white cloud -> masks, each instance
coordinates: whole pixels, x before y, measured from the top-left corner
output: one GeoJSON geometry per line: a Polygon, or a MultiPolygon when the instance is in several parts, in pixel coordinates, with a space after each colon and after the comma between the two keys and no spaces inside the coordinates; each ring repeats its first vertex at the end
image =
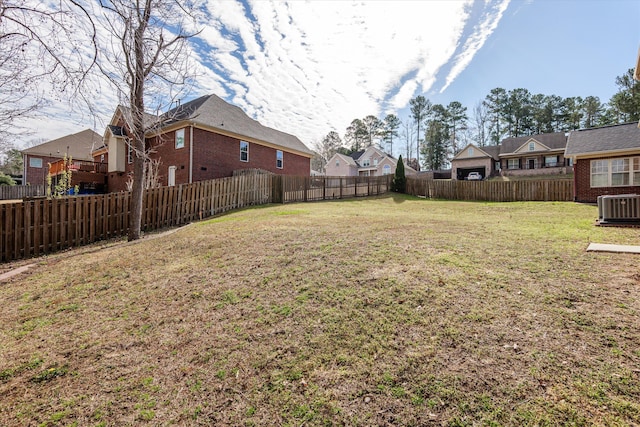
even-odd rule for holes
{"type": "Polygon", "coordinates": [[[483,45],[496,28],[498,24],[509,4],[511,0],[503,0],[494,6],[482,16],[482,20],[474,29],[473,33],[465,43],[461,53],[457,55],[454,60],[454,64],[446,78],[445,84],[439,93],[444,92],[447,88],[469,64],[477,52],[483,45]]]}
{"type": "MultiPolygon", "coordinates": [[[[207,0],[201,19],[195,27],[202,29],[191,49],[191,58],[196,64],[194,71],[198,76],[192,97],[214,92],[235,104],[264,124],[296,135],[309,145],[333,129],[342,134],[352,119],[372,114],[380,116],[404,108],[412,97],[429,91],[436,82],[438,71],[449,63],[460,45],[465,43],[444,84],[449,85],[469,63],[476,52],[495,28],[509,1],[504,0],[496,7],[485,5],[485,18],[481,24],[468,23],[471,0],[415,1],[367,1],[353,2],[324,0],[302,1],[277,1],[249,0],[245,3],[226,0],[207,0]],[[461,41],[463,28],[478,28],[466,43],[461,41]]],[[[117,102],[116,94],[106,91],[98,95],[103,98],[100,109],[102,122],[108,121],[117,102]]],[[[75,123],[89,123],[88,118],[65,113],[75,123]]],[[[46,132],[51,138],[63,135],[46,132]]]]}

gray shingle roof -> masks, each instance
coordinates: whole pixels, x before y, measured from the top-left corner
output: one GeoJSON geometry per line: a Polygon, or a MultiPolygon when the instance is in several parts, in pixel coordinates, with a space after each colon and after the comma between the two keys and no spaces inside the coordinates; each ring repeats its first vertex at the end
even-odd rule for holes
{"type": "Polygon", "coordinates": [[[567,143],[567,137],[563,131],[554,133],[531,135],[520,137],[505,138],[500,145],[500,154],[503,155],[515,153],[521,146],[531,139],[535,140],[546,146],[551,150],[564,149],[567,143]]]}
{"type": "Polygon", "coordinates": [[[103,144],[103,138],[91,129],[86,130],[49,141],[39,145],[23,150],[23,154],[47,156],[63,158],[65,154],[77,160],[93,160],[91,154],[93,150],[99,147],[103,144]]]}
{"type": "Polygon", "coordinates": [[[499,158],[500,148],[502,148],[498,145],[491,145],[493,146],[489,146],[477,147],[492,157],[493,159],[498,160],[499,158]]]}
{"type": "Polygon", "coordinates": [[[640,151],[640,130],[637,122],[632,123],[572,131],[569,136],[565,154],[565,156],[571,156],[609,152],[636,150],[640,151]]]}
{"type": "Polygon", "coordinates": [[[248,116],[239,107],[232,105],[215,95],[206,95],[179,106],[165,113],[165,126],[181,121],[188,121],[208,127],[215,128],[260,141],[273,144],[311,156],[313,152],[295,136],[265,126],[248,116]]]}

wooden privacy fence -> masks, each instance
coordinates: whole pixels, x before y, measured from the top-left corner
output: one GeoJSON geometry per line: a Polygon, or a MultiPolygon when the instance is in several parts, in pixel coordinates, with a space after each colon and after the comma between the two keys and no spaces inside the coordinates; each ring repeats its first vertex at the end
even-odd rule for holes
{"type": "MultiPolygon", "coordinates": [[[[142,229],[148,231],[180,225],[242,207],[272,203],[282,203],[378,195],[389,191],[391,177],[345,177],[339,178],[317,177],[296,177],[262,174],[248,174],[233,177],[176,186],[156,188],[145,191],[143,202],[142,229]]],[[[80,246],[101,240],[127,235],[130,207],[130,192],[121,192],[101,195],[73,196],[57,199],[37,199],[14,203],[0,204],[0,258],[2,262],[50,253],[71,247],[80,246]]]]}
{"type": "Polygon", "coordinates": [[[407,176],[407,194],[435,199],[508,202],[513,201],[573,201],[573,180],[511,181],[469,181],[421,179],[407,176]]]}
{"type": "MultiPolygon", "coordinates": [[[[88,244],[100,240],[127,235],[130,209],[130,192],[121,192],[100,195],[74,196],[57,199],[37,199],[14,203],[0,204],[0,261],[7,261],[45,254],[71,247],[88,244]]],[[[142,216],[142,230],[147,231],[179,225],[242,207],[270,203],[273,185],[270,175],[253,175],[214,180],[179,186],[155,188],[145,191],[142,216]]]]}
{"type": "MultiPolygon", "coordinates": [[[[348,198],[373,196],[383,194],[389,192],[393,175],[384,175],[386,176],[368,177],[363,176],[341,177],[327,177],[323,176],[311,177],[276,176],[275,179],[282,181],[280,194],[275,195],[274,201],[284,203],[339,199],[348,198]]],[[[278,187],[277,183],[274,187],[278,187]]]]}
{"type": "Polygon", "coordinates": [[[29,197],[34,197],[45,196],[45,185],[18,185],[12,186],[4,185],[0,185],[0,200],[6,200],[21,199],[29,197]]]}

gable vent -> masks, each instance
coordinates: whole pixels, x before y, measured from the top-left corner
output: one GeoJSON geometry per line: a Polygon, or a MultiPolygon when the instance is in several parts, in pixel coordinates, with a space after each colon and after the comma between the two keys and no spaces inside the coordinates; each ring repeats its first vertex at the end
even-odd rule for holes
{"type": "Polygon", "coordinates": [[[614,195],[598,196],[597,203],[598,203],[599,223],[619,223],[640,222],[640,195],[632,194],[614,195]]]}

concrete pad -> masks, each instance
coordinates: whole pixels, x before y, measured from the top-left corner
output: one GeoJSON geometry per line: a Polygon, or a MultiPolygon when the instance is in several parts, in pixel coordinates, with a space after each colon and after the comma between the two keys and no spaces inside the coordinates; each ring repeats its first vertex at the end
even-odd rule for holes
{"type": "Polygon", "coordinates": [[[590,243],[586,251],[608,252],[623,253],[631,253],[640,254],[640,246],[624,245],[608,244],[590,243]]]}

